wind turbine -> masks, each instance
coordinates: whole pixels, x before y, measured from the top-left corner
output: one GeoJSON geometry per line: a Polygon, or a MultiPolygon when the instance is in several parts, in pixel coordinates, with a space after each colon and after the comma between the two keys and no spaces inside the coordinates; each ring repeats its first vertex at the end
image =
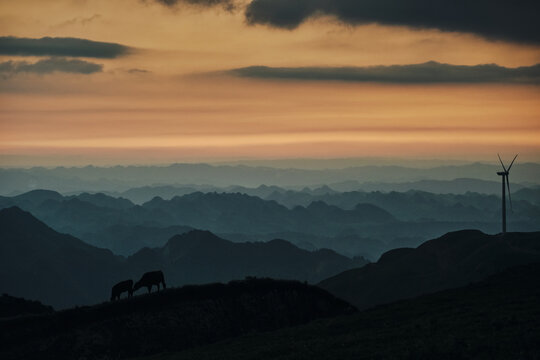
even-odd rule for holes
{"type": "Polygon", "coordinates": [[[505,196],[506,187],[508,188],[508,195],[511,208],[512,210],[512,205],[510,192],[509,179],[508,180],[510,170],[514,162],[518,155],[515,156],[507,170],[504,165],[499,154],[497,154],[504,171],[498,172],[497,171],[497,175],[502,176],[502,234],[506,233],[506,194],[505,196]],[[505,185],[506,182],[506,186],[505,185]]]}

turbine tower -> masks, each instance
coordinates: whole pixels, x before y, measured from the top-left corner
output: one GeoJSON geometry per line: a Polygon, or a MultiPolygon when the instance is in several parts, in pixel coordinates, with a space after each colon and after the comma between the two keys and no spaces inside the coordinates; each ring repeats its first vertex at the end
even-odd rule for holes
{"type": "Polygon", "coordinates": [[[518,155],[515,156],[507,170],[503,163],[501,158],[499,154],[497,154],[504,171],[498,172],[497,171],[497,175],[502,176],[502,234],[506,233],[506,196],[505,192],[508,187],[508,195],[511,208],[512,208],[512,205],[510,191],[509,178],[508,180],[510,170],[514,162],[518,155]],[[506,182],[506,187],[505,185],[506,182]]]}

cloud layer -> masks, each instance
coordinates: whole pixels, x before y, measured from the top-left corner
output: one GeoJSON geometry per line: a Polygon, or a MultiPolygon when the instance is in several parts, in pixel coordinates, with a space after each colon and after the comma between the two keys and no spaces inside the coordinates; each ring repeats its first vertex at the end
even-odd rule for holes
{"type": "Polygon", "coordinates": [[[341,22],[353,25],[372,23],[407,26],[417,28],[431,28],[443,30],[474,33],[490,39],[506,40],[527,43],[540,44],[540,22],[537,17],[540,12],[540,2],[528,0],[401,0],[253,0],[247,7],[245,14],[248,24],[260,24],[289,29],[293,29],[309,18],[324,15],[334,16],[341,22]]]}
{"type": "Polygon", "coordinates": [[[25,61],[9,61],[0,63],[0,74],[8,76],[20,73],[48,74],[56,72],[86,74],[90,74],[102,71],[102,65],[76,59],[54,58],[49,58],[41,60],[34,63],[30,63],[25,61]]]}
{"type": "Polygon", "coordinates": [[[528,67],[508,68],[493,64],[469,66],[444,64],[433,62],[427,62],[422,64],[361,67],[310,67],[288,68],[277,68],[262,66],[254,66],[230,70],[225,73],[235,76],[242,77],[268,79],[288,79],[293,80],[367,82],[425,84],[434,83],[497,83],[540,84],[540,64],[528,67]]]}
{"type": "Polygon", "coordinates": [[[126,46],[116,43],[100,42],[77,38],[57,38],[45,37],[37,39],[29,38],[10,37],[0,37],[0,55],[25,56],[59,56],[78,57],[101,58],[116,58],[120,56],[128,54],[132,49],[126,46]]]}
{"type": "Polygon", "coordinates": [[[234,5],[234,0],[153,0],[164,5],[169,6],[174,6],[178,5],[183,4],[202,7],[209,7],[220,6],[229,11],[231,11],[236,8],[235,3],[234,5]]]}

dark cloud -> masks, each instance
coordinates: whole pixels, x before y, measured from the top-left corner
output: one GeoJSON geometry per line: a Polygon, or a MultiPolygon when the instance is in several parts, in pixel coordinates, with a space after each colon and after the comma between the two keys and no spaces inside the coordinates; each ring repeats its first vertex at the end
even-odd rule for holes
{"type": "Polygon", "coordinates": [[[281,79],[321,81],[374,82],[389,83],[427,84],[432,83],[511,83],[540,85],[540,64],[528,67],[510,68],[502,67],[495,64],[468,66],[444,64],[433,62],[429,62],[421,64],[362,67],[310,67],[288,68],[276,68],[261,66],[255,66],[230,70],[225,72],[233,76],[268,79],[281,79]]]}
{"type": "Polygon", "coordinates": [[[193,6],[206,7],[211,7],[220,6],[229,11],[233,11],[236,7],[234,3],[235,0],[153,0],[164,5],[172,7],[177,5],[184,4],[193,6]]]}
{"type": "Polygon", "coordinates": [[[115,58],[129,53],[132,49],[126,46],[117,43],[99,42],[77,38],[57,38],[45,37],[37,39],[29,38],[10,37],[0,37],[0,55],[27,56],[59,56],[78,57],[101,58],[115,58]]]}
{"type": "Polygon", "coordinates": [[[540,2],[536,0],[253,0],[246,8],[245,16],[249,24],[262,24],[289,29],[293,29],[309,18],[324,15],[334,16],[341,22],[354,25],[373,23],[388,25],[399,25],[417,28],[431,28],[443,30],[474,33],[491,39],[540,44],[540,22],[537,17],[540,12],[540,2]]]}
{"type": "Polygon", "coordinates": [[[54,58],[48,58],[32,63],[24,61],[9,61],[0,63],[0,74],[7,76],[13,75],[19,73],[50,74],[50,73],[59,72],[85,74],[90,74],[102,71],[102,65],[76,59],[54,58]]]}
{"type": "Polygon", "coordinates": [[[133,68],[129,69],[126,71],[131,74],[138,74],[136,73],[143,74],[149,73],[151,72],[145,69],[133,68]]]}

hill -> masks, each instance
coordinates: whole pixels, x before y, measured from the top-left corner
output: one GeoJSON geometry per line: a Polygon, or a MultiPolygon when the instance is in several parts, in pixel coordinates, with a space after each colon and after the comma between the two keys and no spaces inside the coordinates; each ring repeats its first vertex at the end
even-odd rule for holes
{"type": "Polygon", "coordinates": [[[0,326],[7,331],[0,332],[0,358],[5,359],[72,359],[76,358],[95,359],[115,359],[152,354],[167,351],[175,351],[211,343],[243,334],[261,332],[304,323],[319,318],[353,313],[354,308],[319,288],[293,281],[279,281],[268,279],[251,279],[223,284],[213,284],[201,286],[187,286],[177,289],[170,289],[155,294],[140,296],[118,302],[66,310],[48,315],[0,320],[0,326]]]}
{"type": "Polygon", "coordinates": [[[184,351],[147,357],[145,360],[200,360],[235,359],[239,360],[256,359],[308,360],[329,359],[353,359],[357,360],[388,359],[488,359],[492,360],[521,359],[536,359],[540,357],[540,280],[540,263],[535,263],[505,270],[481,282],[458,288],[393,303],[345,316],[317,320],[308,324],[261,334],[245,335],[241,337],[184,351]]]}
{"type": "Polygon", "coordinates": [[[405,248],[392,250],[382,255],[379,261],[358,269],[350,270],[320,282],[319,286],[363,309],[375,305],[412,297],[444,289],[465,285],[471,282],[482,280],[488,276],[512,266],[540,261],[540,232],[528,233],[509,233],[502,235],[489,235],[473,230],[465,230],[447,234],[437,239],[428,241],[415,249],[405,248]]]}
{"type": "Polygon", "coordinates": [[[301,249],[284,240],[275,239],[268,242],[255,242],[235,243],[220,238],[210,232],[194,230],[190,232],[172,237],[163,248],[144,249],[128,258],[127,265],[135,269],[140,268],[162,268],[174,284],[201,283],[220,281],[229,281],[247,276],[268,277],[283,279],[292,279],[311,282],[316,282],[347,269],[365,265],[368,262],[361,258],[353,260],[326,249],[313,251],[309,251],[301,249]]]}
{"type": "Polygon", "coordinates": [[[220,238],[209,232],[193,231],[183,235],[175,235],[161,248],[145,248],[128,258],[114,255],[111,251],[91,246],[72,236],[58,233],[28,213],[18,208],[0,209],[0,292],[40,301],[58,308],[96,303],[110,298],[110,288],[119,281],[131,278],[136,281],[143,273],[157,269],[163,269],[169,286],[241,279],[247,276],[254,276],[304,280],[316,282],[345,270],[363,265],[367,262],[360,258],[353,260],[329,250],[308,251],[300,249],[284,240],[275,240],[265,243],[235,243],[220,238]]]}
{"type": "Polygon", "coordinates": [[[43,302],[61,308],[78,304],[94,303],[104,299],[104,295],[109,293],[111,284],[126,277],[122,258],[114,255],[111,251],[93,247],[70,235],[61,234],[50,228],[27,212],[15,207],[0,210],[0,291],[9,294],[43,302]]]}

